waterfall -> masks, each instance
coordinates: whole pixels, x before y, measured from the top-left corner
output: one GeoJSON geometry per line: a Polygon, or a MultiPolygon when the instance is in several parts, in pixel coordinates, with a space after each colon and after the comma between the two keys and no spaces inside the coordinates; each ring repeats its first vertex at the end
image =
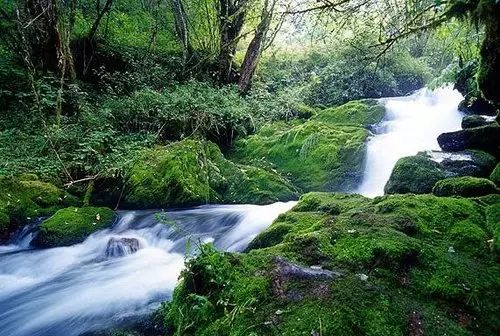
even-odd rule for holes
{"type": "Polygon", "coordinates": [[[416,154],[421,151],[428,150],[440,150],[436,139],[441,133],[459,130],[461,126],[462,114],[457,110],[458,105],[463,98],[459,92],[449,87],[444,87],[433,91],[424,88],[407,97],[398,97],[381,99],[381,103],[385,104],[386,112],[384,120],[375,127],[376,134],[370,139],[367,146],[366,165],[363,180],[357,192],[368,197],[374,197],[384,194],[384,188],[398,159],[416,154]]]}
{"type": "Polygon", "coordinates": [[[291,209],[297,202],[286,202],[264,206],[248,205],[231,205],[207,206],[184,210],[163,212],[153,211],[119,211],[119,221],[111,228],[94,233],[82,243],[71,246],[40,250],[28,249],[29,240],[33,238],[33,226],[26,227],[11,244],[0,249],[0,336],[75,336],[83,333],[110,327],[126,325],[144,314],[148,314],[171,295],[184,264],[185,253],[195,253],[199,242],[212,242],[219,250],[242,251],[254,237],[272,223],[278,215],[291,209]]]}

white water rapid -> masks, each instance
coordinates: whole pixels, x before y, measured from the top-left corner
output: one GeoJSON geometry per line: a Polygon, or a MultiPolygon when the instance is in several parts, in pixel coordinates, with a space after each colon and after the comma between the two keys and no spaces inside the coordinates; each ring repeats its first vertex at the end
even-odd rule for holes
{"type": "Polygon", "coordinates": [[[422,89],[407,97],[386,98],[380,100],[386,106],[386,114],[384,120],[375,127],[376,134],[368,141],[365,172],[362,183],[357,192],[368,197],[374,197],[384,194],[384,187],[398,159],[416,154],[421,151],[432,150],[439,150],[437,138],[441,133],[459,130],[461,126],[462,114],[456,109],[463,98],[459,92],[448,87],[432,90],[422,89]]]}
{"type": "Polygon", "coordinates": [[[141,315],[149,313],[162,302],[170,297],[184,264],[184,258],[187,246],[196,246],[197,242],[213,242],[217,248],[228,251],[241,251],[260,232],[270,225],[278,215],[291,209],[297,202],[286,202],[264,206],[240,205],[205,206],[187,210],[171,211],[158,215],[158,211],[124,211],[119,213],[119,219],[112,228],[100,231],[87,238],[83,243],[71,246],[41,250],[30,249],[29,244],[36,230],[36,223],[23,229],[10,246],[0,246],[0,336],[74,336],[95,330],[121,325],[141,315]]]}

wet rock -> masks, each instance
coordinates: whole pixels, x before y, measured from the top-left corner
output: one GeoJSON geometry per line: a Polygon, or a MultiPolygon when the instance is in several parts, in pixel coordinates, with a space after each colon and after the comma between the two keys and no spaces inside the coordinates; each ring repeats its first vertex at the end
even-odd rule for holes
{"type": "Polygon", "coordinates": [[[138,251],[141,247],[139,240],[135,238],[111,238],[108,242],[105,253],[106,258],[110,258],[121,257],[127,255],[132,254],[138,251]]]}
{"type": "Polygon", "coordinates": [[[448,178],[437,182],[433,189],[433,194],[437,196],[451,196],[474,197],[478,197],[498,193],[499,191],[493,182],[487,179],[467,176],[462,177],[448,178]]]}
{"type": "Polygon", "coordinates": [[[491,117],[479,115],[472,115],[470,116],[465,116],[462,121],[461,125],[463,129],[475,128],[476,127],[491,125],[496,123],[495,118],[496,117],[491,117]]]}
{"type": "Polygon", "coordinates": [[[468,149],[476,149],[485,151],[497,157],[500,157],[500,125],[494,124],[495,125],[490,125],[441,134],[438,138],[438,142],[441,148],[445,151],[462,151],[468,149]]]}
{"type": "Polygon", "coordinates": [[[492,116],[496,115],[496,110],[493,105],[483,98],[479,97],[470,97],[465,99],[460,103],[458,107],[459,111],[469,115],[488,115],[492,116]]]}
{"type": "Polygon", "coordinates": [[[276,267],[273,276],[273,292],[276,296],[293,301],[299,301],[307,297],[312,297],[323,298],[328,296],[330,292],[330,288],[329,283],[336,278],[343,276],[343,272],[320,269],[316,267],[305,267],[289,262],[281,257],[276,257],[275,261],[276,267]]]}

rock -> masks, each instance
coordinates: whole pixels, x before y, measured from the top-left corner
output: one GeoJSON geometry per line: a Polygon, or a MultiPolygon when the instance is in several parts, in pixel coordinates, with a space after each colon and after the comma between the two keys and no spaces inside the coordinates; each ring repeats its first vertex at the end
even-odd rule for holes
{"type": "Polygon", "coordinates": [[[190,206],[211,203],[242,203],[265,204],[281,201],[288,201],[298,198],[298,191],[290,182],[278,173],[268,169],[250,166],[238,165],[226,159],[214,143],[195,140],[183,140],[166,146],[144,150],[127,173],[126,182],[109,180],[102,183],[96,183],[94,202],[102,204],[115,206],[120,198],[120,207],[136,209],[159,208],[182,206],[190,206]],[[110,189],[116,197],[110,198],[110,189]],[[121,191],[125,182],[125,187],[122,195],[121,191]]]}
{"type": "Polygon", "coordinates": [[[493,117],[487,117],[480,115],[472,115],[468,116],[465,116],[462,121],[461,127],[464,129],[472,128],[489,125],[496,124],[495,118],[493,117]]]}
{"type": "Polygon", "coordinates": [[[384,188],[385,194],[394,194],[415,193],[419,194],[430,193],[436,182],[449,176],[453,176],[448,172],[438,163],[423,154],[417,154],[419,155],[399,159],[395,166],[387,183],[384,188]]]}
{"type": "Polygon", "coordinates": [[[64,246],[68,246],[82,242],[91,234],[97,231],[105,228],[111,226],[115,217],[114,213],[111,209],[99,207],[84,207],[80,208],[70,207],[58,211],[52,216],[43,222],[40,226],[40,231],[31,244],[37,247],[46,248],[64,246]]]}
{"type": "Polygon", "coordinates": [[[462,177],[454,177],[438,181],[433,188],[432,193],[437,196],[451,196],[474,197],[484,196],[490,194],[495,194],[499,192],[494,183],[487,179],[467,176],[462,177]]]}
{"type": "Polygon", "coordinates": [[[471,97],[467,98],[460,103],[458,109],[462,112],[469,115],[483,115],[496,116],[496,110],[493,105],[483,98],[479,97],[471,97]]]}
{"type": "Polygon", "coordinates": [[[280,173],[290,179],[296,186],[305,191],[353,190],[362,178],[364,170],[363,166],[366,147],[366,142],[369,132],[366,128],[360,126],[344,125],[333,125],[313,119],[302,123],[294,122],[276,122],[266,125],[256,134],[236,142],[233,154],[234,158],[241,163],[266,167],[273,167],[280,173]]]}
{"type": "Polygon", "coordinates": [[[431,159],[439,163],[443,169],[458,176],[464,176],[487,177],[495,167],[496,161],[495,157],[485,152],[476,150],[464,150],[466,151],[452,152],[441,152],[433,151],[425,152],[431,159]]]}
{"type": "Polygon", "coordinates": [[[375,99],[365,99],[363,100],[351,101],[343,105],[336,107],[324,109],[318,112],[314,119],[331,125],[356,125],[369,128],[378,123],[382,120],[385,114],[385,106],[375,99]]]}
{"type": "Polygon", "coordinates": [[[438,142],[441,148],[445,151],[462,151],[468,149],[475,149],[482,150],[491,154],[498,158],[500,155],[500,125],[497,124],[491,125],[479,127],[441,134],[438,138],[438,142]]]}
{"type": "Polygon", "coordinates": [[[73,196],[51,184],[39,181],[34,175],[25,174],[20,178],[4,176],[0,177],[0,243],[6,242],[13,233],[32,219],[39,217],[51,215],[59,209],[65,207],[78,204],[78,200],[73,196]]]}
{"type": "Polygon", "coordinates": [[[500,163],[498,164],[497,164],[495,168],[489,177],[490,180],[495,183],[497,187],[500,187],[500,163]]]}
{"type": "Polygon", "coordinates": [[[120,257],[132,254],[138,251],[141,247],[139,240],[135,238],[111,238],[108,242],[106,247],[105,254],[106,258],[111,258],[120,257]]]}

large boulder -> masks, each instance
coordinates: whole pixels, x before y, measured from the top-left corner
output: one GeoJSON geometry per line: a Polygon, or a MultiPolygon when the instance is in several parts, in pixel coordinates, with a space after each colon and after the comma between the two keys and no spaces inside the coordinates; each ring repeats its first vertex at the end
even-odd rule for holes
{"type": "Polygon", "coordinates": [[[490,194],[495,194],[499,192],[494,183],[487,179],[467,176],[455,177],[438,181],[433,188],[432,193],[437,196],[452,196],[475,197],[484,196],[490,194]]]}
{"type": "Polygon", "coordinates": [[[494,241],[492,246],[485,242],[498,235],[499,204],[490,205],[483,199],[452,198],[429,195],[391,195],[373,199],[325,193],[304,197],[294,209],[282,215],[256,239],[266,244],[252,244],[252,249],[246,253],[223,253],[205,245],[198,256],[188,261],[171,301],[158,312],[167,329],[174,332],[180,328],[188,335],[275,335],[277,330],[283,335],[496,335],[498,330],[498,312],[497,295],[500,270],[495,259],[499,254],[494,241]],[[227,306],[228,299],[236,307],[246,307],[237,314],[227,306]],[[231,332],[227,332],[227,320],[231,320],[231,332]],[[417,332],[409,332],[411,326],[418,328],[417,332]],[[471,300],[473,293],[483,293],[471,300]],[[339,210],[332,213],[332,205],[339,210]],[[186,326],[186,321],[197,321],[186,326]]]}
{"type": "Polygon", "coordinates": [[[110,183],[103,189],[102,185],[96,184],[95,202],[113,205],[119,204],[125,208],[158,208],[199,205],[209,203],[245,203],[264,204],[279,201],[286,201],[298,198],[298,190],[278,173],[271,170],[249,166],[238,165],[226,159],[216,145],[210,142],[194,140],[185,140],[160,147],[144,150],[127,173],[124,183],[110,183]]]}
{"type": "Polygon", "coordinates": [[[68,246],[83,242],[88,236],[97,231],[105,228],[111,226],[115,217],[115,213],[111,209],[102,207],[69,207],[58,211],[52,216],[44,221],[40,226],[40,230],[38,234],[32,242],[34,246],[45,248],[64,246],[68,246]]]}
{"type": "Polygon", "coordinates": [[[500,125],[494,124],[495,125],[490,125],[441,134],[438,138],[438,142],[441,148],[445,151],[461,151],[467,149],[476,149],[485,151],[497,157],[500,157],[500,125]]]}
{"type": "Polygon", "coordinates": [[[425,155],[420,154],[418,155],[409,157],[405,157],[398,160],[384,189],[386,194],[394,194],[415,193],[417,194],[430,193],[436,182],[447,177],[452,175],[444,170],[439,163],[434,161],[425,155]]]}
{"type": "Polygon", "coordinates": [[[458,109],[465,114],[470,115],[482,115],[495,116],[497,112],[496,108],[489,102],[482,97],[470,96],[465,99],[459,104],[458,109]]]}
{"type": "Polygon", "coordinates": [[[385,187],[386,194],[407,193],[414,193],[419,194],[432,192],[433,186],[440,180],[450,177],[468,176],[481,177],[488,177],[495,166],[497,160],[491,155],[482,151],[469,150],[458,152],[439,152],[435,151],[421,152],[414,156],[406,157],[398,160],[388,181],[385,187]]]}
{"type": "Polygon", "coordinates": [[[10,235],[17,230],[23,225],[36,218],[51,215],[59,209],[72,205],[78,204],[77,199],[64,191],[51,184],[38,181],[34,175],[26,175],[21,178],[0,176],[0,243],[4,242],[9,239],[10,235]]]}

